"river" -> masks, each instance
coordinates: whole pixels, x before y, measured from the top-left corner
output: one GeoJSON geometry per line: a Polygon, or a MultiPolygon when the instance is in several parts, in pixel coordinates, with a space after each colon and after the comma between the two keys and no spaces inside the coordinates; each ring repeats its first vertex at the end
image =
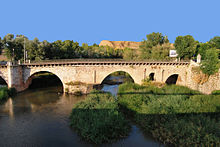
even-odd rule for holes
{"type": "MultiPolygon", "coordinates": [[[[10,146],[14,147],[27,146],[46,146],[44,147],[53,146],[81,146],[93,146],[95,145],[82,140],[74,131],[69,125],[69,116],[71,112],[72,108],[74,104],[85,99],[85,96],[76,96],[64,94],[60,92],[62,87],[47,87],[49,88],[31,89],[24,92],[20,93],[14,98],[9,98],[8,101],[1,105],[0,106],[0,146],[10,146]]],[[[123,139],[111,144],[103,144],[99,146],[124,146],[128,147],[155,146],[162,146],[158,142],[150,138],[143,135],[139,128],[134,125],[133,124],[131,134],[127,138],[123,139]]],[[[118,85],[103,85],[103,91],[110,91],[113,95],[117,94],[118,85]]]]}

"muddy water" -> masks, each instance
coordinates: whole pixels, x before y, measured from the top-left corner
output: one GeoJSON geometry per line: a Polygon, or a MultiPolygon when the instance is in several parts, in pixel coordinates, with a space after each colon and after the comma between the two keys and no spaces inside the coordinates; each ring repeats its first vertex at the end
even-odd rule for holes
{"type": "MultiPolygon", "coordinates": [[[[22,93],[19,93],[15,98],[11,99],[11,98],[5,103],[0,106],[0,146],[48,146],[94,146],[94,145],[80,139],[74,131],[69,126],[69,116],[72,108],[74,104],[85,99],[85,96],[77,97],[75,96],[62,94],[59,87],[51,87],[40,89],[28,90],[22,93]]],[[[145,137],[137,127],[133,126],[130,134],[127,138],[118,141],[112,144],[103,144],[99,146],[127,146],[125,147],[133,146],[137,147],[144,146],[160,146],[160,144],[148,137],[145,137]]],[[[103,90],[113,92],[113,95],[116,95],[118,86],[116,85],[104,85],[103,90]]]]}

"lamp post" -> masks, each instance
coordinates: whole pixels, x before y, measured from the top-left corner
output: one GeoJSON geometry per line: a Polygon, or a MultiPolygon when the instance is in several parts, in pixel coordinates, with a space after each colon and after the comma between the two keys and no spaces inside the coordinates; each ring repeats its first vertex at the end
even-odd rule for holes
{"type": "Polygon", "coordinates": [[[12,62],[16,61],[14,59],[14,47],[13,50],[13,58],[12,62]]]}
{"type": "MultiPolygon", "coordinates": [[[[26,39],[25,41],[25,36],[23,36],[24,38],[24,64],[26,62],[27,54],[27,52],[25,47],[25,43],[26,39]]],[[[19,37],[15,37],[18,38],[23,38],[21,36],[17,36],[19,37]]]]}
{"type": "Polygon", "coordinates": [[[25,36],[24,38],[24,64],[26,61],[26,56],[25,43],[25,36]]]}

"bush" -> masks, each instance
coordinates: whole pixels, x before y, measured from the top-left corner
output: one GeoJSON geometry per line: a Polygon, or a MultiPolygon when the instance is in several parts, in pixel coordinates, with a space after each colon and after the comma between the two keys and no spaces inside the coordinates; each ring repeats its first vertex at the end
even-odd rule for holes
{"type": "Polygon", "coordinates": [[[212,95],[220,95],[220,90],[216,90],[212,92],[212,95]]]}
{"type": "Polygon", "coordinates": [[[162,88],[158,88],[151,85],[147,87],[139,86],[135,84],[123,84],[119,86],[120,94],[118,98],[118,102],[120,106],[124,111],[127,116],[129,117],[139,125],[146,134],[151,133],[153,137],[154,137],[165,144],[169,144],[177,146],[214,145],[220,144],[220,116],[220,99],[217,91],[213,92],[214,95],[203,95],[196,91],[190,89],[186,87],[173,85],[167,85],[162,88]]]}
{"type": "Polygon", "coordinates": [[[100,144],[106,142],[112,142],[120,138],[126,137],[129,133],[131,127],[128,122],[120,112],[119,112],[117,103],[113,97],[108,93],[99,93],[99,91],[94,91],[90,94],[86,100],[78,103],[74,106],[70,117],[71,121],[71,125],[77,132],[81,137],[88,141],[92,142],[96,144],[100,144]]]}
{"type": "Polygon", "coordinates": [[[4,88],[0,88],[0,100],[4,100],[8,98],[9,97],[8,92],[8,88],[6,87],[2,87],[4,88]]]}
{"type": "Polygon", "coordinates": [[[17,92],[15,88],[9,88],[8,91],[8,95],[11,97],[15,96],[17,92]]]}

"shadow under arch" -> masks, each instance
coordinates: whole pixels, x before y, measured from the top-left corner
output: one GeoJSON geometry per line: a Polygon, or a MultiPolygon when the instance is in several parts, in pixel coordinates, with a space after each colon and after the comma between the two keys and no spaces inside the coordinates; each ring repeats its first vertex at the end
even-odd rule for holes
{"type": "Polygon", "coordinates": [[[130,82],[134,83],[134,79],[132,77],[128,72],[119,70],[120,71],[115,71],[109,74],[102,80],[101,84],[107,84],[112,85],[121,84],[126,82],[130,82]]]}
{"type": "Polygon", "coordinates": [[[7,86],[8,88],[8,85],[5,79],[1,76],[0,77],[0,87],[5,86],[6,87],[7,86]]]}
{"type": "Polygon", "coordinates": [[[179,77],[179,74],[172,74],[174,75],[170,75],[167,79],[165,83],[169,85],[174,84],[176,84],[179,77]]]}
{"type": "Polygon", "coordinates": [[[62,87],[62,91],[63,93],[63,89],[64,85],[61,79],[55,74],[49,71],[38,71],[40,72],[36,72],[29,76],[25,83],[26,87],[30,89],[39,88],[44,88],[53,86],[57,86],[62,87]]]}

